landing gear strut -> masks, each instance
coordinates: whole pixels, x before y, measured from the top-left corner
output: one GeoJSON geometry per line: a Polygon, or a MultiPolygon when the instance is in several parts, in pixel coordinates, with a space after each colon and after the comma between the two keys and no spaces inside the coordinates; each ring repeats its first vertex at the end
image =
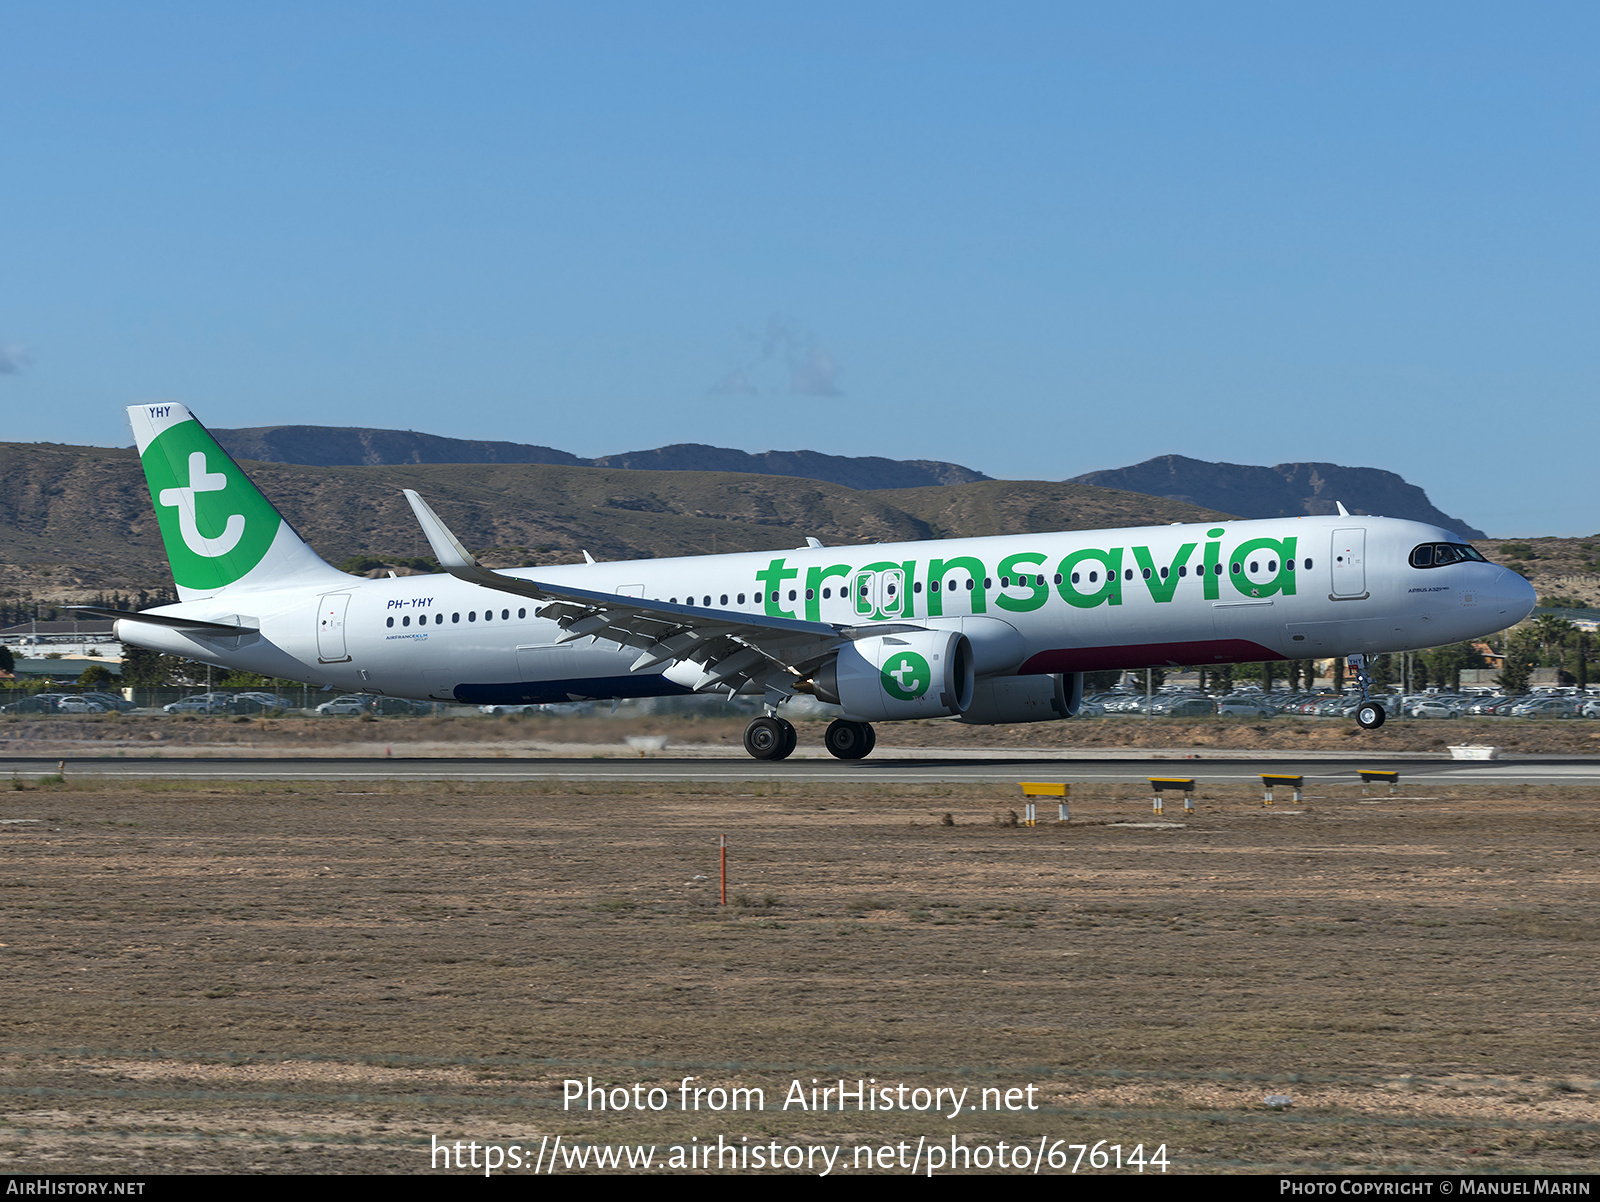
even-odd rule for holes
{"type": "Polygon", "coordinates": [[[875,733],[870,723],[841,720],[833,721],[826,730],[824,740],[827,750],[837,758],[844,760],[860,759],[871,753],[875,745],[875,733]]]}
{"type": "Polygon", "coordinates": [[[1356,711],[1356,720],[1361,728],[1371,730],[1381,727],[1386,719],[1386,711],[1382,705],[1372,700],[1370,695],[1371,677],[1367,669],[1367,660],[1365,654],[1353,654],[1348,657],[1348,664],[1355,670],[1362,695],[1362,701],[1356,711]]]}
{"type": "Polygon", "coordinates": [[[786,720],[771,715],[754,719],[748,724],[744,733],[744,745],[748,753],[756,759],[774,761],[786,759],[797,747],[797,734],[793,726],[786,720]]]}

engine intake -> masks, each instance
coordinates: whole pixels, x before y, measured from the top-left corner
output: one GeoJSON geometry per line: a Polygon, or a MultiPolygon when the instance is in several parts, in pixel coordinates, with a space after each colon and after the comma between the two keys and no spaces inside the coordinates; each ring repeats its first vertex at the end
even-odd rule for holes
{"type": "Polygon", "coordinates": [[[867,722],[953,716],[963,713],[972,702],[975,682],[972,648],[965,635],[951,630],[921,630],[861,638],[841,648],[836,658],[813,676],[813,689],[820,699],[843,707],[848,719],[867,722]]]}

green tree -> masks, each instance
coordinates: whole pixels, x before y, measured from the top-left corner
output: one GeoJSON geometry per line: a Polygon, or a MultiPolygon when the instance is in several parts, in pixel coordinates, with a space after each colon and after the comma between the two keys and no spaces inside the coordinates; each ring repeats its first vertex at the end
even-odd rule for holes
{"type": "Polygon", "coordinates": [[[1459,643],[1426,651],[1422,658],[1426,661],[1430,675],[1442,685],[1447,685],[1454,691],[1459,691],[1461,672],[1469,668],[1482,668],[1485,664],[1484,657],[1472,643],[1459,643]]]}
{"type": "Polygon", "coordinates": [[[1570,661],[1574,658],[1573,649],[1577,646],[1580,632],[1573,622],[1553,614],[1539,614],[1525,626],[1537,639],[1539,651],[1539,663],[1544,666],[1557,668],[1558,681],[1570,684],[1576,675],[1569,670],[1570,661]]]}
{"type": "Polygon", "coordinates": [[[1393,656],[1388,653],[1374,657],[1369,667],[1369,672],[1374,688],[1378,690],[1385,689],[1397,679],[1393,656]]]}
{"type": "Polygon", "coordinates": [[[1514,631],[1507,640],[1504,665],[1497,679],[1499,686],[1509,694],[1519,694],[1526,692],[1532,672],[1538,661],[1538,640],[1535,632],[1524,626],[1514,631]]]}
{"type": "Polygon", "coordinates": [[[0,644],[0,671],[10,673],[15,671],[15,662],[13,654],[9,647],[0,644]]]}
{"type": "Polygon", "coordinates": [[[123,664],[123,683],[130,686],[145,687],[163,686],[173,682],[174,677],[182,671],[183,662],[180,658],[166,655],[140,648],[129,647],[125,650],[123,664]]]}
{"type": "Polygon", "coordinates": [[[270,682],[269,678],[262,675],[239,671],[230,673],[221,677],[216,681],[217,687],[227,689],[238,689],[261,690],[266,688],[270,682]]]}
{"type": "Polygon", "coordinates": [[[101,664],[94,664],[85,669],[78,679],[78,683],[82,686],[104,686],[114,683],[115,678],[106,666],[101,664]]]}

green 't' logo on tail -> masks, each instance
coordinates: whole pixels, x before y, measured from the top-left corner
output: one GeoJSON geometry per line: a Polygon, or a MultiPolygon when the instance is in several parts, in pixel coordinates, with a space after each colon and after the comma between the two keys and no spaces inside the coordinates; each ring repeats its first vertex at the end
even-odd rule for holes
{"type": "Polygon", "coordinates": [[[141,458],[176,583],[185,588],[204,591],[219,589],[242,578],[260,563],[275,540],[283,519],[197,421],[191,419],[169,426],[144,448],[141,458]]]}

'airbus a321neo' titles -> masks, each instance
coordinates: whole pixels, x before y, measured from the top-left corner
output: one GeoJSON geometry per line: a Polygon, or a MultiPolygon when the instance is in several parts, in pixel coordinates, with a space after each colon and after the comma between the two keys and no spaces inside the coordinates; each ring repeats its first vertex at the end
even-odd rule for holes
{"type": "MultiPolygon", "coordinates": [[[[832,755],[853,760],[873,750],[875,722],[941,716],[979,725],[1061,719],[1077,711],[1085,671],[1348,656],[1366,693],[1368,656],[1480,638],[1522,620],[1536,604],[1530,585],[1444,529],[1412,521],[1346,515],[1037,534],[852,547],[809,545],[794,550],[491,571],[481,566],[415,491],[407,497],[445,574],[373,580],[347,575],[328,565],[304,542],[185,407],[162,403],[128,410],[181,601],[137,614],[116,613],[118,637],[129,644],[238,670],[374,694],[475,703],[542,703],[719,692],[763,697],[765,712],[746,727],[745,747],[757,759],[784,759],[796,746],[795,728],[779,714],[784,703],[803,691],[843,709],[824,736],[832,755]]],[[[1386,711],[1370,699],[1356,711],[1361,727],[1381,726],[1386,711]]]]}

